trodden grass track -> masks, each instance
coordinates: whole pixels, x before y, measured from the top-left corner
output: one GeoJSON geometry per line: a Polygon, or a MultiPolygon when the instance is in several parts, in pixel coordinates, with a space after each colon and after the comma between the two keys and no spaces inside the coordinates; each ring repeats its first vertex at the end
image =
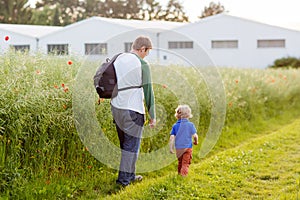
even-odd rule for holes
{"type": "Polygon", "coordinates": [[[190,175],[186,178],[180,178],[175,172],[163,177],[137,184],[129,187],[106,199],[273,199],[300,199],[300,118],[272,133],[248,141],[236,147],[221,152],[197,164],[191,165],[190,175]]]}

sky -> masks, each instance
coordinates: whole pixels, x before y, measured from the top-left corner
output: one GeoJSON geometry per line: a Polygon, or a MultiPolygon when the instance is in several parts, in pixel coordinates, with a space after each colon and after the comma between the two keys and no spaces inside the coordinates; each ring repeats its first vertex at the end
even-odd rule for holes
{"type": "MultiPolygon", "coordinates": [[[[208,7],[210,2],[219,3],[224,6],[228,14],[236,16],[261,22],[275,25],[294,24],[300,25],[300,10],[299,12],[300,4],[300,0],[178,0],[182,4],[186,13],[189,17],[190,21],[196,21],[201,14],[204,9],[204,7],[208,7]]],[[[156,0],[164,5],[169,1],[167,0],[156,0]]],[[[29,0],[32,5],[37,0],[29,0]]]]}
{"type": "Polygon", "coordinates": [[[300,14],[299,10],[300,6],[300,0],[221,0],[217,1],[213,0],[181,0],[186,12],[189,16],[190,20],[193,21],[201,14],[205,6],[208,7],[210,2],[219,3],[225,7],[225,11],[232,15],[253,20],[268,23],[274,24],[291,23],[300,23],[300,14]]]}

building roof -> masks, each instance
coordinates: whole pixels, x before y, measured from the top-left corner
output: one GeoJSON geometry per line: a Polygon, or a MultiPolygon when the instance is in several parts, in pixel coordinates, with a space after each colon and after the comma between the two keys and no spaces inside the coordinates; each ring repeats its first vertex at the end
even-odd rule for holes
{"type": "Polygon", "coordinates": [[[186,22],[179,22],[161,21],[155,21],[137,20],[130,20],[122,19],[110,18],[96,17],[92,17],[91,20],[99,20],[117,24],[120,25],[131,27],[137,29],[157,29],[170,30],[178,27],[187,24],[186,22]]]}
{"type": "Polygon", "coordinates": [[[115,18],[107,18],[94,16],[68,25],[57,31],[53,32],[44,35],[42,35],[46,37],[49,35],[53,33],[54,34],[67,30],[71,29],[75,27],[80,26],[83,24],[93,22],[97,22],[101,23],[102,22],[106,23],[115,24],[116,26],[120,26],[125,27],[132,29],[137,29],[146,30],[150,32],[157,32],[165,30],[170,30],[190,23],[184,22],[180,22],[160,21],[156,21],[136,20],[119,19],[115,18]]]}
{"type": "Polygon", "coordinates": [[[279,28],[288,29],[294,31],[300,31],[300,20],[299,23],[290,23],[286,22],[286,23],[281,22],[275,23],[263,22],[265,21],[259,21],[242,17],[237,16],[227,13],[221,13],[219,14],[203,18],[196,21],[190,24],[204,23],[207,22],[216,18],[228,17],[236,19],[250,22],[260,24],[267,25],[279,28]]]}
{"type": "Polygon", "coordinates": [[[293,30],[300,31],[300,21],[298,22],[287,22],[285,23],[281,22],[275,25],[276,24],[271,24],[273,25],[288,29],[293,30]]]}
{"type": "Polygon", "coordinates": [[[200,23],[204,23],[213,19],[218,18],[223,16],[232,17],[237,19],[255,22],[292,30],[296,31],[300,31],[300,23],[286,24],[270,24],[262,22],[252,20],[231,15],[227,13],[223,13],[201,19],[200,19],[192,23],[182,22],[157,21],[133,20],[119,19],[113,18],[95,17],[91,17],[75,23],[68,25],[64,27],[55,26],[35,25],[11,24],[0,24],[0,29],[20,34],[24,35],[29,37],[38,38],[51,34],[58,31],[62,31],[69,28],[80,25],[87,22],[92,21],[105,22],[118,25],[119,26],[127,27],[135,29],[146,29],[149,31],[157,32],[160,30],[175,30],[179,28],[196,24],[200,23]]]}
{"type": "Polygon", "coordinates": [[[63,27],[54,26],[50,26],[32,25],[14,24],[1,24],[0,22],[0,29],[8,31],[15,33],[21,34],[26,36],[38,38],[44,35],[49,34],[58,30],[62,29],[63,27]]]}

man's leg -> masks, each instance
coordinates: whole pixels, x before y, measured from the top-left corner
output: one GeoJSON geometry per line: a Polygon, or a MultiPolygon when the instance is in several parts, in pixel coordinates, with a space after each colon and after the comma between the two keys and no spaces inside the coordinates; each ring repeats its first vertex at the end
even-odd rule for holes
{"type": "Polygon", "coordinates": [[[118,178],[117,183],[124,185],[129,185],[130,181],[135,180],[135,166],[137,159],[140,146],[140,142],[143,129],[144,119],[144,115],[137,113],[133,111],[116,109],[112,107],[113,114],[116,124],[118,135],[120,141],[121,153],[121,159],[118,178]]]}
{"type": "Polygon", "coordinates": [[[117,131],[120,144],[120,148],[123,149],[124,137],[124,133],[119,127],[116,123],[115,126],[116,124],[116,129],[117,131]]]}
{"type": "Polygon", "coordinates": [[[138,152],[140,144],[140,138],[135,137],[129,135],[125,133],[124,136],[124,141],[122,150],[121,155],[121,159],[119,171],[118,182],[119,182],[124,185],[128,185],[131,181],[135,180],[135,166],[138,156],[138,152]]]}

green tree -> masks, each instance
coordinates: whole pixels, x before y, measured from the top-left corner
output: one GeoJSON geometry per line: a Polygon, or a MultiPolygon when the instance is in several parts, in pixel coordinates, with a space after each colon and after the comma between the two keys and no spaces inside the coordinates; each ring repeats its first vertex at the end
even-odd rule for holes
{"type": "Polygon", "coordinates": [[[141,16],[140,12],[142,8],[143,4],[143,0],[103,0],[99,2],[99,14],[98,16],[110,18],[130,19],[141,19],[141,16]]]}
{"type": "Polygon", "coordinates": [[[157,20],[176,21],[180,22],[184,21],[188,21],[188,18],[183,11],[183,8],[177,0],[170,0],[166,7],[164,8],[155,0],[41,0],[36,3],[36,8],[34,12],[32,21],[34,24],[57,25],[66,25],[89,17],[96,16],[111,18],[129,19],[146,20],[157,20]]]}
{"type": "MultiPolygon", "coordinates": [[[[188,21],[188,18],[183,11],[182,5],[176,0],[169,0],[168,5],[164,8],[155,0],[100,0],[96,1],[84,0],[83,3],[84,13],[92,13],[91,17],[92,16],[98,16],[110,18],[132,19],[143,20],[155,20],[178,21],[188,21]]],[[[83,14],[86,16],[88,14],[83,14]]]]}
{"type": "Polygon", "coordinates": [[[31,24],[38,25],[54,25],[53,18],[54,14],[54,10],[49,6],[45,6],[41,9],[37,9],[33,11],[33,14],[31,20],[31,24]]]}
{"type": "Polygon", "coordinates": [[[84,1],[80,1],[80,8],[79,19],[84,19],[95,16],[101,16],[101,10],[102,2],[101,2],[98,0],[86,0],[84,1]]]}
{"type": "Polygon", "coordinates": [[[112,0],[105,0],[101,2],[100,3],[100,15],[101,17],[114,18],[119,18],[123,19],[126,17],[126,13],[130,11],[127,11],[126,8],[126,0],[118,0],[120,1],[112,0]]]}
{"type": "Polygon", "coordinates": [[[125,3],[125,8],[127,11],[126,15],[125,15],[126,17],[124,18],[129,19],[142,19],[141,16],[142,16],[141,13],[142,8],[143,4],[143,0],[127,0],[126,5],[125,3]]]}
{"type": "Polygon", "coordinates": [[[188,18],[183,10],[183,6],[177,1],[179,0],[169,0],[167,7],[165,11],[164,20],[167,21],[185,22],[189,21],[188,20],[188,18]]]}
{"type": "Polygon", "coordinates": [[[54,16],[53,17],[52,24],[51,25],[55,26],[59,26],[61,24],[60,17],[60,11],[58,7],[56,7],[54,11],[54,16]]]}
{"type": "Polygon", "coordinates": [[[28,0],[0,0],[0,23],[22,24],[26,24],[30,23],[30,19],[32,15],[31,9],[28,4],[28,0]]]}
{"type": "Polygon", "coordinates": [[[79,14],[81,13],[81,5],[80,0],[41,0],[36,3],[36,12],[35,10],[37,16],[41,15],[45,15],[44,11],[47,11],[48,16],[48,20],[46,22],[44,21],[39,22],[39,24],[43,24],[58,25],[67,25],[75,22],[78,21],[78,18],[81,19],[79,14]]]}
{"type": "Polygon", "coordinates": [[[183,6],[177,1],[179,0],[170,0],[165,8],[161,5],[155,0],[146,0],[142,3],[144,3],[142,11],[142,19],[151,20],[157,20],[172,21],[181,22],[188,21],[188,18],[183,10],[183,6]]]}
{"type": "Polygon", "coordinates": [[[154,20],[161,19],[160,13],[162,9],[162,6],[155,0],[146,0],[144,1],[143,2],[143,7],[140,13],[141,13],[141,19],[148,20],[154,20]]]}
{"type": "Polygon", "coordinates": [[[204,8],[204,10],[199,18],[204,18],[210,16],[212,16],[218,14],[223,13],[225,10],[224,6],[219,3],[217,4],[213,2],[210,2],[209,6],[204,8]]]}

